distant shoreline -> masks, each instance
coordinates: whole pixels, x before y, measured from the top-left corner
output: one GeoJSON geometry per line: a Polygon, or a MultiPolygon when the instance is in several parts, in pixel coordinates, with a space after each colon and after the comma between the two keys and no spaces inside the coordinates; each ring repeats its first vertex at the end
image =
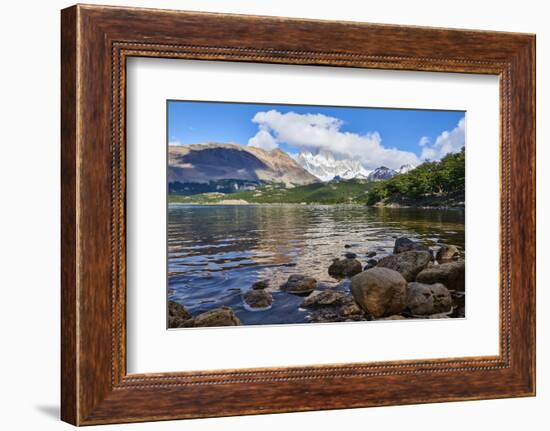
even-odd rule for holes
{"type": "Polygon", "coordinates": [[[465,211],[465,206],[418,206],[395,204],[381,204],[369,205],[357,203],[337,203],[333,204],[323,203],[263,203],[234,200],[225,200],[227,201],[209,202],[168,202],[168,206],[263,206],[267,207],[282,206],[294,206],[298,207],[317,206],[344,207],[351,207],[391,209],[412,209],[435,210],[442,210],[465,211]]]}

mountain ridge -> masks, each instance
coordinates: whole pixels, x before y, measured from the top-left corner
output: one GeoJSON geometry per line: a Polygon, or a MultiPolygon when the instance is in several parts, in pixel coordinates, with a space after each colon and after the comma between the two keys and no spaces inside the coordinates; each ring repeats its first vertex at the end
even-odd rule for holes
{"type": "Polygon", "coordinates": [[[325,182],[330,181],[336,178],[346,179],[366,179],[371,172],[364,168],[360,161],[352,159],[336,159],[330,151],[322,150],[315,154],[307,151],[302,151],[294,158],[300,165],[310,173],[325,182]]]}
{"type": "Polygon", "coordinates": [[[252,181],[260,183],[282,183],[288,186],[303,185],[318,182],[317,178],[302,167],[290,156],[279,148],[270,151],[255,147],[229,143],[210,143],[182,145],[168,145],[168,183],[206,183],[219,180],[233,180],[252,181]]]}

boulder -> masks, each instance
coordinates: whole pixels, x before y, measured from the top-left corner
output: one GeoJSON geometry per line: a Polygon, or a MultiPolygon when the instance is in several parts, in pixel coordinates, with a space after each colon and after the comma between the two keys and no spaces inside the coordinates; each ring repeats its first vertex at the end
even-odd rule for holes
{"type": "Polygon", "coordinates": [[[432,266],[421,271],[416,277],[416,281],[425,284],[431,284],[440,283],[447,287],[449,290],[464,291],[465,289],[465,262],[462,260],[459,261],[455,261],[432,266]]]}
{"type": "Polygon", "coordinates": [[[256,290],[268,288],[269,284],[267,280],[261,280],[256,282],[252,285],[252,289],[256,290]]]}
{"type": "Polygon", "coordinates": [[[354,276],[351,282],[351,291],[354,298],[361,308],[375,317],[383,317],[401,313],[405,309],[406,305],[407,282],[399,272],[388,268],[380,267],[375,267],[354,276]]]}
{"type": "Polygon", "coordinates": [[[168,300],[168,328],[177,328],[182,327],[183,323],[187,320],[191,318],[192,316],[182,305],[174,301],[168,300]]]}
{"type": "Polygon", "coordinates": [[[184,323],[184,327],[207,327],[230,326],[236,326],[241,325],[241,322],[230,307],[224,306],[223,307],[207,311],[196,316],[188,320],[184,323]]]}
{"type": "Polygon", "coordinates": [[[367,253],[366,256],[367,258],[371,258],[375,256],[376,256],[377,252],[373,251],[371,251],[367,253]]]}
{"type": "Polygon", "coordinates": [[[349,259],[353,259],[357,257],[357,254],[352,252],[346,252],[345,255],[346,258],[349,259]]]}
{"type": "Polygon", "coordinates": [[[443,263],[451,261],[456,257],[460,255],[460,251],[459,250],[456,246],[452,245],[442,245],[436,254],[436,259],[439,263],[443,263]]]}
{"type": "Polygon", "coordinates": [[[273,300],[271,293],[267,292],[266,290],[260,289],[252,289],[247,292],[243,295],[243,299],[247,307],[252,310],[265,310],[271,308],[273,300]]]}
{"type": "Polygon", "coordinates": [[[333,306],[340,305],[343,301],[345,297],[343,293],[332,291],[334,290],[325,290],[321,291],[314,292],[305,299],[299,307],[306,308],[315,308],[325,306],[333,306]]]}
{"type": "Polygon", "coordinates": [[[395,254],[413,250],[424,251],[430,252],[431,255],[431,250],[426,246],[418,242],[413,241],[406,237],[401,237],[396,239],[393,252],[395,254]]]}
{"type": "Polygon", "coordinates": [[[362,266],[360,262],[356,259],[349,259],[334,259],[328,270],[329,275],[336,278],[351,277],[361,272],[362,270],[362,266]]]}
{"type": "Polygon", "coordinates": [[[408,251],[385,257],[378,261],[377,266],[388,268],[398,271],[408,282],[413,281],[418,273],[424,269],[430,262],[432,257],[431,253],[424,251],[408,251]]]}
{"type": "Polygon", "coordinates": [[[303,295],[311,293],[315,288],[317,284],[317,280],[312,277],[300,274],[294,274],[289,276],[287,282],[281,286],[281,290],[291,293],[296,294],[303,295]]]}
{"type": "Polygon", "coordinates": [[[429,285],[416,282],[413,282],[408,284],[407,301],[407,306],[413,315],[430,315],[438,313],[442,313],[450,311],[452,307],[452,298],[448,289],[440,283],[429,285]]]}

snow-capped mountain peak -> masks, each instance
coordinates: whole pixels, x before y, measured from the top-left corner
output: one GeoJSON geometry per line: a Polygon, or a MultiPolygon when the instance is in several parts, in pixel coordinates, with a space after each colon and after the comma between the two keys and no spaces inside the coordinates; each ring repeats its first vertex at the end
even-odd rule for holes
{"type": "Polygon", "coordinates": [[[325,150],[321,150],[316,154],[312,154],[311,152],[303,151],[294,158],[300,165],[310,173],[318,178],[322,181],[328,181],[333,180],[336,176],[340,179],[366,179],[371,172],[366,170],[358,160],[348,159],[336,159],[334,155],[330,152],[325,150]]]}
{"type": "Polygon", "coordinates": [[[390,168],[383,166],[381,166],[372,171],[369,176],[368,179],[372,181],[378,181],[385,180],[389,179],[398,174],[398,172],[390,168]]]}

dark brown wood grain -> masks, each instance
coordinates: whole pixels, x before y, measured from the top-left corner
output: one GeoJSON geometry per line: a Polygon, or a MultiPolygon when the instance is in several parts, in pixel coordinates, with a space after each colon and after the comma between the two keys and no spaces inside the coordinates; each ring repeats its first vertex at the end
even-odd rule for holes
{"type": "Polygon", "coordinates": [[[321,21],[92,6],[75,6],[62,11],[62,155],[62,419],[76,425],[199,417],[328,409],[534,395],[535,391],[535,76],[535,39],[534,35],[321,21]],[[125,141],[126,58],[136,56],[369,68],[494,74],[500,76],[501,134],[501,302],[500,355],[493,357],[444,358],[421,361],[345,364],[321,366],[131,375],[126,374],[125,327],[125,192],[125,141]]]}

